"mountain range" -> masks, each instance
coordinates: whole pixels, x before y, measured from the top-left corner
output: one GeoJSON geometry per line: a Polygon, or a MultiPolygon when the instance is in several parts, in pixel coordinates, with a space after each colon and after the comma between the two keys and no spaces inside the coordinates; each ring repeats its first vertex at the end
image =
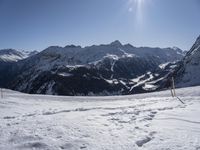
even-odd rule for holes
{"type": "Polygon", "coordinates": [[[40,52],[36,52],[36,51],[24,54],[25,53],[14,50],[0,50],[0,83],[1,87],[9,88],[15,90],[27,93],[59,95],[112,95],[131,94],[147,92],[163,89],[167,87],[172,75],[175,77],[177,86],[181,87],[200,84],[194,80],[188,80],[191,74],[198,79],[198,74],[200,46],[200,38],[198,38],[191,50],[186,53],[186,52],[176,47],[170,48],[135,47],[129,44],[122,45],[119,41],[115,41],[109,44],[96,45],[85,47],[70,45],[64,47],[52,46],[40,52]],[[193,71],[196,71],[194,75],[193,71]]]}

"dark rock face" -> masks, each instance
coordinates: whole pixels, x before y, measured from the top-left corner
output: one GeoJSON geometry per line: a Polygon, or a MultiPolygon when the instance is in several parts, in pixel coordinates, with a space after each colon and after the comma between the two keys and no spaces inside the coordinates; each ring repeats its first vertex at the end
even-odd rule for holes
{"type": "Polygon", "coordinates": [[[182,60],[170,65],[170,64],[162,71],[163,77],[164,77],[159,84],[159,89],[167,88],[171,86],[172,78],[173,77],[175,81],[175,86],[179,88],[182,87],[187,87],[200,85],[200,77],[199,79],[200,71],[200,35],[192,47],[186,54],[182,60]]]}
{"type": "Polygon", "coordinates": [[[161,78],[168,73],[170,69],[167,70],[167,67],[164,69],[159,68],[159,65],[167,62],[181,60],[184,54],[180,50],[168,48],[166,49],[142,47],[143,48],[138,48],[134,47],[129,44],[123,45],[118,41],[111,43],[112,44],[87,47],[83,48],[73,45],[64,47],[52,46],[39,53],[15,63],[0,64],[0,73],[3,74],[0,79],[0,84],[5,87],[24,92],[31,93],[61,95],[108,95],[131,94],[145,92],[155,90],[160,86],[161,78]],[[146,85],[147,81],[150,83],[146,85]],[[150,84],[154,80],[155,82],[150,84]]]}
{"type": "Polygon", "coordinates": [[[8,87],[6,86],[8,82],[12,80],[13,76],[12,77],[13,73],[13,72],[11,68],[12,68],[13,64],[12,62],[1,62],[0,60],[0,87],[8,87]]]}
{"type": "Polygon", "coordinates": [[[173,73],[174,78],[175,76],[176,82],[176,86],[178,87],[182,87],[195,86],[200,85],[200,50],[200,36],[199,36],[194,44],[190,50],[190,51],[187,52],[185,57],[184,57],[182,61],[180,61],[177,67],[173,73]]]}

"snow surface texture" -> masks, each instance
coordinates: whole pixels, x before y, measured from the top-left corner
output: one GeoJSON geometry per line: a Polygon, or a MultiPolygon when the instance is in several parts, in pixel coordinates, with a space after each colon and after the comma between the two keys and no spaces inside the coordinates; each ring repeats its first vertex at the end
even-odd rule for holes
{"type": "Polygon", "coordinates": [[[199,150],[200,148],[200,91],[200,87],[192,87],[177,90],[177,94],[186,104],[181,103],[175,98],[170,97],[170,91],[166,91],[147,94],[142,94],[131,96],[94,97],[65,97],[53,96],[31,95],[25,94],[3,89],[3,98],[0,99],[0,149],[3,150],[39,149],[44,150],[60,150],[64,149],[71,150],[76,150],[80,149],[89,150],[161,150],[199,150]]]}

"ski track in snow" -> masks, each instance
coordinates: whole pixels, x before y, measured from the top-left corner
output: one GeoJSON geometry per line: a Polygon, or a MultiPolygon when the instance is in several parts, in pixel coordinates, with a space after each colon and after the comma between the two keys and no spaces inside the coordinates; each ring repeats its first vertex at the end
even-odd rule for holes
{"type": "Polygon", "coordinates": [[[200,114],[200,87],[194,87],[190,88],[178,89],[177,93],[186,104],[182,104],[175,98],[170,97],[170,91],[166,91],[146,94],[141,94],[130,96],[92,97],[68,97],[33,95],[24,94],[4,89],[4,97],[0,99],[0,150],[30,149],[53,150],[60,150],[65,149],[70,150],[87,149],[91,150],[95,149],[100,150],[135,150],[133,149],[156,150],[177,149],[200,150],[200,119],[198,115],[200,114]]]}

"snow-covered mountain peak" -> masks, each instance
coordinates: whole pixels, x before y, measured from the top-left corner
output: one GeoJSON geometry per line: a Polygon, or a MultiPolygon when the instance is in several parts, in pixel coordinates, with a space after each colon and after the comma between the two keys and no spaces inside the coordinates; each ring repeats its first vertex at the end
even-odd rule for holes
{"type": "Polygon", "coordinates": [[[18,52],[22,53],[24,56],[24,58],[26,58],[37,54],[39,52],[35,50],[34,51],[22,50],[18,52]]]}
{"type": "Polygon", "coordinates": [[[178,54],[179,54],[183,56],[185,56],[185,55],[187,51],[186,51],[174,46],[175,47],[169,48],[173,50],[178,54]]]}
{"type": "Polygon", "coordinates": [[[27,55],[31,56],[35,55],[39,52],[35,50],[27,53],[29,54],[27,55]]]}
{"type": "Polygon", "coordinates": [[[119,40],[115,40],[115,41],[110,44],[110,45],[119,47],[122,46],[121,42],[119,40]]]}
{"type": "Polygon", "coordinates": [[[129,48],[136,48],[134,46],[128,43],[129,44],[125,44],[124,47],[129,48]]]}
{"type": "Polygon", "coordinates": [[[0,50],[0,61],[7,62],[16,62],[20,60],[24,59],[30,56],[34,55],[38,53],[37,51],[27,51],[23,50],[7,49],[4,49],[0,50]]]}
{"type": "Polygon", "coordinates": [[[174,46],[175,47],[172,47],[173,50],[181,52],[184,51],[179,48],[174,46]]]}
{"type": "Polygon", "coordinates": [[[4,50],[0,50],[0,61],[7,62],[16,62],[17,61],[25,58],[24,54],[16,50],[12,49],[2,49],[4,50]]]}
{"type": "Polygon", "coordinates": [[[15,54],[13,53],[20,55],[20,52],[16,50],[12,49],[2,49],[1,51],[0,49],[0,54],[15,54]]]}

